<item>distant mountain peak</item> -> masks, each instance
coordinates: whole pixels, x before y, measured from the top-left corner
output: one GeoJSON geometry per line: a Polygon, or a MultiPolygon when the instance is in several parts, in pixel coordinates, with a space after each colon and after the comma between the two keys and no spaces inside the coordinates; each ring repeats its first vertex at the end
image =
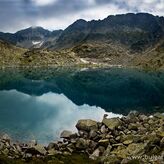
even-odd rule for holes
{"type": "Polygon", "coordinates": [[[66,48],[70,48],[83,43],[87,42],[114,43],[112,44],[118,43],[136,51],[138,50],[142,50],[156,43],[164,37],[164,17],[154,16],[148,13],[128,13],[126,14],[111,15],[106,18],[102,20],[95,20],[87,21],[83,19],[78,19],[64,30],[57,30],[51,31],[47,30],[42,27],[38,26],[33,26],[19,31],[14,34],[6,33],[0,33],[0,39],[4,40],[11,43],[21,47],[30,48],[34,47],[32,43],[39,43],[37,42],[43,43],[42,47],[45,48],[55,49],[66,48]]]}

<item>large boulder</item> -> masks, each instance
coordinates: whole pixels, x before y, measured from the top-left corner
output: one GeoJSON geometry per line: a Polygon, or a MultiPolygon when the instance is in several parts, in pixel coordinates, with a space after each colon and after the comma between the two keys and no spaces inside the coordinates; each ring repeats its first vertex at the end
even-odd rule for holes
{"type": "Polygon", "coordinates": [[[109,118],[103,118],[102,123],[106,125],[110,130],[114,130],[116,128],[121,125],[121,120],[118,118],[113,118],[107,119],[109,118]]]}
{"type": "Polygon", "coordinates": [[[90,131],[98,128],[98,125],[96,121],[89,119],[82,119],[84,120],[79,120],[77,124],[76,123],[76,128],[79,130],[90,131]]]}

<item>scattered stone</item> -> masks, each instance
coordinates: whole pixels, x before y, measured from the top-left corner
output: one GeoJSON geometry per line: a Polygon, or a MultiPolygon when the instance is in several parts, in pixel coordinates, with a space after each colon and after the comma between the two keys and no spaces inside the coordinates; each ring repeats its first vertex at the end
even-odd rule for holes
{"type": "Polygon", "coordinates": [[[59,155],[66,159],[71,155],[81,153],[86,155],[92,160],[97,160],[103,163],[123,163],[150,163],[154,164],[163,162],[162,158],[153,162],[150,160],[138,160],[129,159],[129,157],[136,156],[143,156],[148,154],[150,155],[157,155],[163,157],[164,153],[164,123],[163,114],[157,113],[150,117],[144,115],[137,112],[130,112],[127,117],[117,118],[111,118],[109,119],[105,116],[101,122],[97,122],[89,119],[83,120],[79,120],[76,126],[79,132],[74,134],[70,131],[63,131],[60,136],[64,140],[49,143],[47,147],[42,145],[38,144],[36,140],[33,140],[26,144],[20,143],[13,143],[9,136],[6,134],[0,136],[0,155],[3,155],[11,159],[31,160],[34,158],[45,159],[51,159],[55,158],[59,155]]]}

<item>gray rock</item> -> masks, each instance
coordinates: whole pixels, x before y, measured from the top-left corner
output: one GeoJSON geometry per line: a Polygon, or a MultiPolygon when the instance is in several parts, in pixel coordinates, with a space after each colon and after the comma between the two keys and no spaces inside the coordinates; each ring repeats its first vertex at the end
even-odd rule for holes
{"type": "Polygon", "coordinates": [[[80,149],[84,149],[88,148],[90,141],[88,140],[83,139],[85,138],[80,138],[77,140],[76,147],[76,148],[82,150],[80,149]]]}
{"type": "Polygon", "coordinates": [[[32,158],[32,154],[28,153],[26,153],[24,157],[25,158],[32,158]]]}
{"type": "Polygon", "coordinates": [[[27,153],[31,153],[33,155],[39,154],[44,155],[46,155],[47,152],[43,145],[39,144],[38,145],[28,148],[27,148],[25,152],[27,153]]]}
{"type": "Polygon", "coordinates": [[[109,139],[102,139],[98,141],[99,145],[102,146],[107,147],[109,143],[109,139]]]}
{"type": "Polygon", "coordinates": [[[47,148],[48,150],[53,149],[58,150],[59,148],[58,144],[56,143],[58,142],[53,142],[49,143],[49,144],[47,148]]]}
{"type": "Polygon", "coordinates": [[[110,130],[114,130],[116,128],[121,125],[121,120],[118,118],[113,118],[109,119],[105,118],[102,120],[103,124],[105,124],[110,130]]]}
{"type": "Polygon", "coordinates": [[[34,145],[34,149],[35,149],[41,154],[45,155],[47,152],[44,146],[40,144],[39,144],[35,146],[34,145]]]}
{"type": "Polygon", "coordinates": [[[109,143],[108,146],[104,152],[103,155],[104,156],[106,157],[110,155],[112,147],[109,143]]]}
{"type": "Polygon", "coordinates": [[[128,119],[133,119],[139,116],[139,112],[137,111],[133,111],[129,112],[129,114],[127,116],[128,119]]]}
{"type": "Polygon", "coordinates": [[[0,142],[0,149],[1,151],[4,147],[4,143],[2,142],[0,142]]]}
{"type": "Polygon", "coordinates": [[[89,119],[85,119],[83,120],[79,120],[77,124],[76,123],[76,128],[79,130],[90,131],[98,128],[97,122],[93,120],[89,119]]]}
{"type": "Polygon", "coordinates": [[[58,154],[62,154],[63,153],[59,151],[54,149],[50,149],[49,151],[48,149],[48,156],[53,156],[58,154]]]}
{"type": "Polygon", "coordinates": [[[9,144],[11,139],[8,134],[2,134],[4,135],[0,136],[1,141],[8,142],[9,144]]]}
{"type": "Polygon", "coordinates": [[[138,130],[138,128],[137,124],[133,123],[131,123],[128,125],[128,129],[131,130],[138,130]]]}
{"type": "Polygon", "coordinates": [[[33,147],[33,146],[37,145],[37,141],[35,140],[31,140],[28,144],[29,147],[33,147]]]}
{"type": "Polygon", "coordinates": [[[100,156],[100,149],[98,148],[95,150],[94,151],[89,157],[90,159],[95,160],[100,156]]]}
{"type": "Polygon", "coordinates": [[[92,140],[91,139],[89,146],[91,149],[95,149],[97,147],[98,143],[92,140]]]}
{"type": "Polygon", "coordinates": [[[97,136],[98,135],[96,131],[97,130],[91,130],[89,133],[89,138],[93,138],[97,136]]]}
{"type": "Polygon", "coordinates": [[[60,136],[60,138],[65,138],[67,139],[72,138],[70,137],[74,134],[70,131],[65,130],[63,131],[62,132],[60,136]]]}
{"type": "Polygon", "coordinates": [[[2,152],[5,156],[8,155],[9,151],[6,147],[3,151],[2,149],[2,152]]]}
{"type": "Polygon", "coordinates": [[[148,119],[148,117],[142,114],[137,117],[142,121],[147,121],[148,119]]]}
{"type": "Polygon", "coordinates": [[[162,113],[156,113],[155,112],[154,117],[159,118],[164,120],[164,114],[162,113]]]}
{"type": "Polygon", "coordinates": [[[101,126],[101,130],[100,128],[101,133],[103,133],[103,134],[107,132],[107,128],[106,130],[105,125],[101,126]]]}
{"type": "Polygon", "coordinates": [[[164,137],[163,137],[160,142],[161,149],[162,148],[164,148],[164,137]]]}

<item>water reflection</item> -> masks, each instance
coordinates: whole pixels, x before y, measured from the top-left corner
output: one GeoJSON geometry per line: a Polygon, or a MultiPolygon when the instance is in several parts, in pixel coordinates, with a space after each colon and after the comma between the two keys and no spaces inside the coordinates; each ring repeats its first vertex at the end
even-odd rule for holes
{"type": "Polygon", "coordinates": [[[69,99],[76,104],[79,105],[87,104],[91,106],[99,106],[109,112],[124,114],[124,115],[135,109],[141,112],[146,112],[144,113],[159,111],[163,111],[164,103],[164,72],[146,72],[138,70],[132,69],[90,69],[86,70],[74,69],[63,69],[45,68],[43,69],[38,68],[34,69],[8,70],[0,71],[0,90],[6,89],[7,90],[16,89],[21,92],[26,93],[30,95],[41,95],[50,92],[61,94],[63,94],[69,99]]]}
{"type": "MultiPolygon", "coordinates": [[[[76,105],[70,100],[62,94],[56,94],[51,92],[44,94],[40,96],[32,96],[19,92],[15,90],[8,91],[0,91],[0,130],[6,132],[16,139],[27,140],[34,139],[38,139],[39,142],[44,143],[58,138],[61,131],[66,129],[75,131],[75,125],[78,120],[84,118],[90,118],[96,120],[101,121],[102,118],[105,112],[105,110],[99,107],[86,105],[85,104],[80,106],[76,105]]],[[[116,115],[112,113],[108,113],[109,117],[120,116],[122,115],[116,115]]]]}
{"type": "Polygon", "coordinates": [[[89,118],[97,120],[101,120],[104,113],[109,111],[110,117],[115,115],[111,113],[116,113],[126,115],[130,111],[135,109],[141,112],[150,113],[157,112],[164,112],[164,72],[148,72],[132,69],[75,69],[35,68],[30,69],[10,69],[0,70],[0,132],[4,131],[9,133],[18,139],[37,139],[41,142],[46,142],[54,139],[59,136],[61,130],[66,129],[75,130],[74,126],[79,118],[89,118]]]}

